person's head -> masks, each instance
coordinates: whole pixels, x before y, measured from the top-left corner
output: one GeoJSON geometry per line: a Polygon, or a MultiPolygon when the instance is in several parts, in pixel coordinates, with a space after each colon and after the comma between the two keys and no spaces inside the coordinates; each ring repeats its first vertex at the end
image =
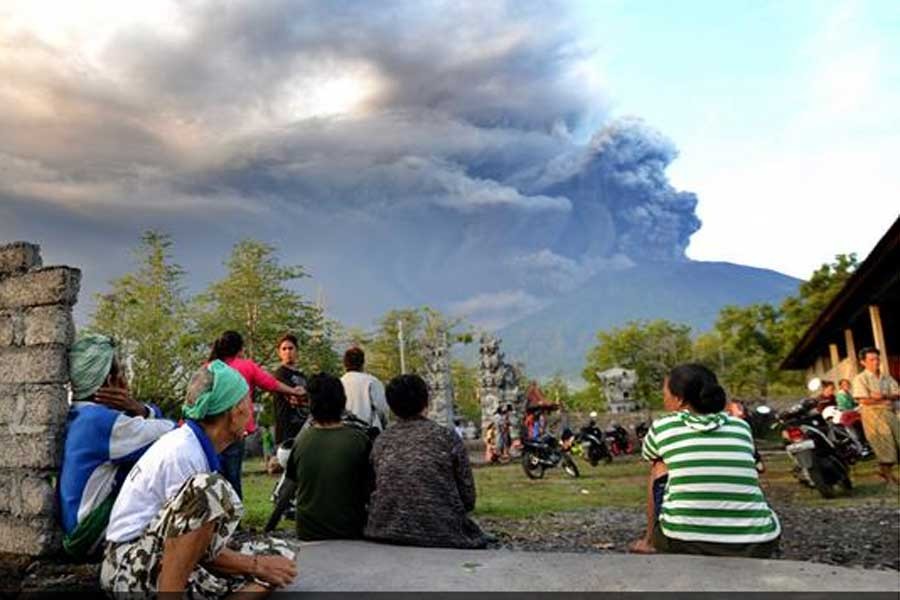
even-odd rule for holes
{"type": "Polygon", "coordinates": [[[833,381],[824,380],[822,381],[821,396],[824,397],[830,397],[835,395],[835,385],[833,381]]]}
{"type": "Polygon", "coordinates": [[[726,396],[715,375],[711,370],[700,364],[688,363],[677,366],[670,371],[664,382],[663,390],[664,402],[675,403],[683,403],[693,412],[700,414],[709,414],[721,412],[726,407],[726,396]]]}
{"type": "Polygon", "coordinates": [[[872,373],[877,373],[880,368],[880,353],[878,349],[874,347],[865,347],[859,351],[858,355],[860,363],[864,369],[872,373]]]}
{"type": "Polygon", "coordinates": [[[278,341],[277,346],[278,356],[282,365],[295,365],[297,361],[298,349],[299,344],[297,338],[292,334],[284,334],[278,341]]]}
{"type": "Polygon", "coordinates": [[[230,443],[241,439],[250,416],[250,394],[249,387],[243,376],[220,360],[214,360],[194,374],[188,386],[185,402],[182,408],[183,416],[198,422],[209,432],[214,432],[223,443],[230,443]]]}
{"type": "Polygon", "coordinates": [[[319,373],[311,377],[308,381],[306,387],[310,402],[310,413],[317,424],[333,424],[339,422],[346,405],[346,397],[342,382],[337,378],[325,373],[319,373]]]}
{"type": "Polygon", "coordinates": [[[224,332],[213,344],[209,360],[211,361],[218,360],[225,361],[236,357],[242,352],[244,344],[242,336],[238,332],[229,330],[224,332]]]}
{"type": "Polygon", "coordinates": [[[847,392],[849,392],[851,387],[851,383],[849,379],[843,378],[839,380],[839,386],[840,390],[847,392]]]}
{"type": "Polygon", "coordinates": [[[400,419],[409,419],[420,415],[428,408],[428,389],[426,383],[420,376],[412,374],[396,376],[388,384],[386,388],[386,397],[387,403],[393,413],[400,419]]]}
{"type": "Polygon", "coordinates": [[[355,346],[348,349],[345,353],[343,359],[345,370],[350,371],[362,371],[365,363],[365,355],[363,350],[357,346],[355,346]]]}
{"type": "Polygon", "coordinates": [[[127,383],[121,372],[116,355],[116,347],[114,341],[107,336],[96,334],[89,334],[81,337],[71,348],[69,354],[69,374],[74,400],[87,400],[93,397],[97,390],[105,386],[127,388],[127,383]]]}

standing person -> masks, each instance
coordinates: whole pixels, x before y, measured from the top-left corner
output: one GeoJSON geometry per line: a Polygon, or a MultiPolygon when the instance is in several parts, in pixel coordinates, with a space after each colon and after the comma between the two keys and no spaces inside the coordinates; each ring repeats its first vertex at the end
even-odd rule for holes
{"type": "Polygon", "coordinates": [[[301,387],[290,387],[280,382],[253,361],[243,357],[243,337],[235,331],[226,331],[214,342],[209,361],[220,360],[240,373],[247,382],[250,392],[250,414],[244,435],[221,453],[221,473],[234,488],[239,498],[242,498],[241,474],[244,451],[244,437],[256,431],[254,414],[253,396],[256,386],[268,392],[277,392],[302,396],[306,391],[301,387]]]}
{"type": "Polygon", "coordinates": [[[250,413],[249,386],[241,374],[216,359],[194,375],[189,385],[183,410],[185,424],[164,435],[145,453],[130,472],[112,510],[107,536],[108,544],[100,575],[101,589],[115,595],[134,594],[145,598],[163,592],[182,592],[183,597],[219,598],[238,592],[268,593],[272,588],[287,585],[295,578],[297,570],[293,552],[281,540],[245,543],[238,552],[229,548],[229,542],[241,519],[243,507],[233,488],[217,471],[220,452],[243,436],[250,413]]]}
{"type": "Polygon", "coordinates": [[[174,428],[174,422],[162,419],[162,411],[154,405],[144,405],[132,398],[126,381],[121,372],[112,339],[102,335],[84,335],[72,347],[69,354],[70,381],[73,401],[68,416],[58,490],[60,517],[64,532],[63,547],[68,554],[77,557],[89,556],[101,549],[112,507],[128,470],[157,439],[174,428]]]}
{"type": "Polygon", "coordinates": [[[650,462],[662,461],[668,474],[658,518],[652,536],[653,548],[659,552],[743,557],[770,558],[777,551],[781,528],[778,518],[765,500],[755,466],[753,437],[748,423],[725,414],[726,397],[713,372],[700,364],[682,364],[671,370],[664,382],[663,391],[666,406],[682,403],[682,409],[656,419],[644,439],[642,454],[650,462]]]}
{"type": "Polygon", "coordinates": [[[386,427],[388,407],[385,398],[385,392],[383,384],[375,377],[363,371],[365,363],[365,354],[361,348],[354,346],[346,351],[343,358],[345,373],[340,379],[345,391],[346,399],[346,410],[354,414],[357,418],[381,431],[386,427]]]}
{"type": "MultiPolygon", "coordinates": [[[[309,403],[308,396],[298,396],[291,394],[275,393],[274,398],[275,426],[275,436],[274,441],[276,447],[286,440],[294,439],[301,430],[309,415],[309,403]]],[[[292,388],[306,387],[306,376],[297,368],[298,350],[298,340],[293,334],[284,334],[276,345],[281,366],[274,372],[275,379],[292,388]]]]}
{"type": "Polygon", "coordinates": [[[371,497],[365,536],[375,540],[406,545],[463,548],[484,548],[489,539],[466,514],[475,508],[476,490],[467,452],[462,441],[451,431],[426,417],[428,409],[428,389],[423,379],[416,375],[401,375],[391,380],[387,388],[387,401],[397,420],[376,439],[371,457],[375,475],[375,489],[371,497]]]}
{"type": "Polygon", "coordinates": [[[865,436],[879,463],[879,477],[887,483],[899,483],[892,470],[897,463],[898,451],[900,447],[900,423],[891,403],[900,395],[900,385],[889,375],[880,375],[880,351],[873,347],[865,347],[859,353],[859,360],[864,370],[854,377],[852,384],[852,394],[859,404],[865,436]]]}
{"type": "Polygon", "coordinates": [[[285,471],[287,480],[294,483],[283,492],[289,494],[296,488],[296,531],[300,540],[347,539],[361,538],[366,521],[366,508],[373,479],[369,462],[371,443],[368,436],[359,428],[347,426],[340,420],[347,400],[340,379],[326,374],[318,374],[310,378],[308,389],[312,422],[295,440],[285,471]]]}

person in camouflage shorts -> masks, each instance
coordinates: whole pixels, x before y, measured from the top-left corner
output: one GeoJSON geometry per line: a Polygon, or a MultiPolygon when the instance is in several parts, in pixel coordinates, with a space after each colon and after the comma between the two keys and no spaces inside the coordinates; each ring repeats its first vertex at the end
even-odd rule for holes
{"type": "MultiPolygon", "coordinates": [[[[243,513],[243,507],[232,487],[222,476],[216,473],[202,473],[194,476],[186,482],[177,495],[168,502],[151,522],[141,537],[129,542],[109,544],[101,570],[101,587],[110,592],[122,592],[155,594],[165,539],[184,535],[210,523],[214,523],[214,534],[208,550],[189,578],[186,593],[190,598],[220,598],[240,590],[250,582],[269,587],[265,582],[243,576],[228,576],[215,574],[205,568],[202,563],[212,561],[228,543],[235,531],[243,513]]],[[[285,541],[277,539],[243,543],[238,552],[250,555],[266,555],[279,554],[293,561],[295,554],[285,541]]]]}

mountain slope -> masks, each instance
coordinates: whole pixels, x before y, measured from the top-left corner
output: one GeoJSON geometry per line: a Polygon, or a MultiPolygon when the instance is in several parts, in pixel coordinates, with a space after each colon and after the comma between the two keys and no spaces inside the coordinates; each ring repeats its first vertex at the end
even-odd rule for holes
{"type": "Polygon", "coordinates": [[[560,372],[569,380],[579,380],[587,351],[595,344],[597,332],[640,319],[665,319],[690,325],[695,333],[709,329],[713,324],[721,308],[729,304],[744,305],[760,302],[777,302],[796,291],[799,280],[773,271],[722,262],[684,261],[667,263],[642,263],[626,270],[605,272],[596,276],[574,292],[561,297],[552,304],[509,325],[499,331],[507,360],[524,362],[530,375],[541,378],[560,372]]]}

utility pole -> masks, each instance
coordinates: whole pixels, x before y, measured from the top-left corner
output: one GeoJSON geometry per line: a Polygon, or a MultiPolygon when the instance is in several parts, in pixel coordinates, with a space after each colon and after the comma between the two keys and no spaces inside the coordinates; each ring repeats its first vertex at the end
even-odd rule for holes
{"type": "Polygon", "coordinates": [[[398,319],[397,323],[398,329],[398,336],[400,356],[400,365],[401,375],[406,373],[405,348],[405,344],[403,328],[403,321],[398,319]]]}

